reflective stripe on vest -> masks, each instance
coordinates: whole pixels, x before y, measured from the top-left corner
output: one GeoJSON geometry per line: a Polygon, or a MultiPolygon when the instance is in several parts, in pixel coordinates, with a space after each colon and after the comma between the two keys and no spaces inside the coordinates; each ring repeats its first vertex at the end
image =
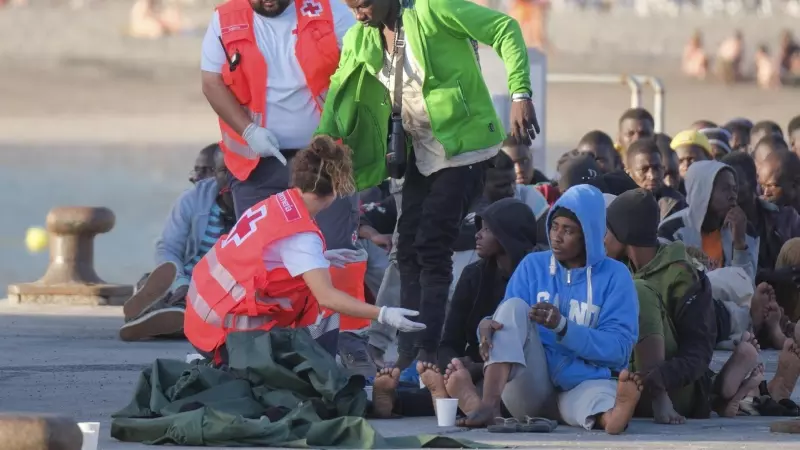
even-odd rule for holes
{"type": "Polygon", "coordinates": [[[238,155],[251,160],[259,159],[259,155],[248,146],[250,145],[240,143],[237,139],[226,131],[222,131],[222,142],[226,148],[230,150],[238,155]]]}
{"type": "Polygon", "coordinates": [[[299,190],[290,189],[260,202],[247,211],[264,210],[264,214],[245,214],[230,234],[222,236],[194,268],[187,298],[184,333],[193,345],[207,353],[224,344],[229,333],[247,329],[268,331],[275,327],[302,328],[314,323],[320,310],[318,303],[301,277],[293,277],[284,267],[266,268],[263,259],[264,250],[275,242],[298,233],[315,233],[324,244],[324,238],[305,206],[299,190]]]}
{"type": "MultiPolygon", "coordinates": [[[[256,160],[260,158],[260,155],[250,148],[244,139],[235,134],[228,126],[222,127],[222,142],[227,149],[230,150],[238,155],[250,160],[256,160]]],[[[264,126],[264,113],[255,113],[246,108],[252,123],[256,123],[260,126],[264,126]]]]}
{"type": "MultiPolygon", "coordinates": [[[[274,319],[268,315],[250,316],[246,314],[227,314],[223,322],[219,316],[202,296],[198,293],[193,278],[187,296],[197,314],[207,323],[216,326],[220,326],[239,330],[254,329],[265,325],[274,319]]],[[[206,255],[210,275],[220,286],[223,290],[227,291],[237,305],[246,298],[246,289],[234,279],[231,273],[218,261],[215,248],[212,248],[206,255]]],[[[255,301],[264,305],[277,305],[286,310],[290,310],[292,306],[291,300],[287,298],[274,298],[256,295],[255,301]]]]}
{"type": "Polygon", "coordinates": [[[255,329],[264,326],[273,320],[270,316],[260,316],[252,317],[245,315],[234,315],[228,314],[225,319],[224,327],[229,329],[238,330],[246,330],[255,329]]]}
{"type": "MultiPolygon", "coordinates": [[[[247,108],[253,123],[266,127],[268,87],[268,62],[258,45],[258,40],[255,34],[254,18],[256,14],[250,5],[250,0],[228,0],[217,8],[220,20],[220,37],[223,46],[229,55],[239,53],[242,61],[232,72],[227,61],[221,67],[221,74],[240,105],[247,108]]],[[[311,96],[321,114],[331,77],[337,69],[340,53],[330,0],[297,0],[294,5],[297,22],[294,33],[297,37],[293,55],[281,54],[296,59],[301,69],[311,96]]],[[[241,136],[220,118],[221,144],[227,168],[234,177],[242,181],[247,180],[258,163],[260,156],[250,148],[241,136]]]]}
{"type": "Polygon", "coordinates": [[[218,261],[216,253],[216,248],[212,246],[212,249],[207,252],[206,257],[209,269],[209,273],[222,288],[224,291],[229,292],[237,304],[243,300],[246,295],[246,289],[236,281],[232,274],[223,266],[218,261]]]}
{"type": "Polygon", "coordinates": [[[219,326],[221,325],[221,321],[219,317],[213,309],[211,309],[206,300],[198,293],[194,279],[192,278],[187,295],[187,298],[197,314],[197,315],[201,317],[204,322],[214,325],[219,326]]]}

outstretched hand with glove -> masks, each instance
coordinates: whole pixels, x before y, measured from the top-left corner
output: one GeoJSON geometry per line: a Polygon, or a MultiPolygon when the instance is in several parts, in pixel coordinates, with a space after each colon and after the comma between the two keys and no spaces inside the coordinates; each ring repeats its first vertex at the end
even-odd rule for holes
{"type": "Polygon", "coordinates": [[[414,317],[419,315],[419,312],[402,308],[390,307],[383,306],[380,310],[378,317],[378,322],[382,324],[388,325],[403,332],[415,332],[423,330],[426,328],[426,324],[411,321],[406,317],[414,317]]]}
{"type": "Polygon", "coordinates": [[[288,164],[285,158],[281,153],[279,141],[272,132],[265,128],[261,127],[254,123],[250,123],[242,134],[242,138],[246,141],[249,147],[260,156],[265,158],[270,157],[275,157],[284,165],[288,164]]]}

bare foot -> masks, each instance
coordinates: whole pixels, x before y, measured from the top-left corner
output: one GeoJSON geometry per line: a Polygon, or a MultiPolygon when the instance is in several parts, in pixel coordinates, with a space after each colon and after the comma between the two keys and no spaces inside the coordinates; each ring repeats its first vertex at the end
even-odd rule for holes
{"type": "Polygon", "coordinates": [[[655,422],[661,424],[670,424],[674,425],[679,424],[684,424],[686,421],[685,417],[676,412],[673,403],[665,391],[655,399],[653,400],[652,405],[655,422]]]}
{"type": "Polygon", "coordinates": [[[764,321],[765,313],[765,308],[771,299],[769,294],[772,289],[771,285],[765,282],[761,282],[756,288],[751,301],[750,312],[752,322],[755,330],[760,330],[761,327],[764,321]]]}
{"type": "Polygon", "coordinates": [[[430,392],[435,410],[437,398],[449,398],[445,385],[444,378],[439,369],[435,364],[426,362],[418,362],[416,368],[420,376],[421,381],[430,392]]]}
{"type": "Polygon", "coordinates": [[[745,331],[742,335],[742,339],[737,345],[728,361],[726,362],[717,378],[717,385],[716,390],[723,400],[727,400],[732,398],[736,393],[744,381],[758,364],[758,359],[759,345],[753,334],[745,331]]]}
{"type": "Polygon", "coordinates": [[[378,418],[388,418],[392,417],[392,412],[394,404],[397,386],[399,382],[400,372],[400,368],[382,368],[376,375],[373,385],[373,414],[378,418]]]}
{"type": "Polygon", "coordinates": [[[452,373],[456,370],[452,363],[452,362],[448,364],[445,370],[444,379],[446,383],[452,373]]]}
{"type": "Polygon", "coordinates": [[[620,374],[618,380],[615,405],[612,409],[604,413],[600,418],[598,424],[602,426],[608,434],[614,435],[622,433],[626,429],[628,424],[633,416],[637,404],[640,398],[643,387],[639,374],[631,373],[625,368],[620,374]]]}
{"type": "Polygon", "coordinates": [[[775,376],[768,384],[768,389],[770,394],[776,402],[790,397],[800,376],[800,347],[791,339],[786,339],[783,348],[779,354],[778,365],[775,376]]]}
{"type": "Polygon", "coordinates": [[[758,364],[756,368],[754,368],[747,379],[742,384],[736,392],[727,402],[723,409],[717,412],[721,417],[736,417],[739,410],[739,403],[753,391],[758,389],[759,384],[764,380],[764,368],[763,364],[758,364]]]}
{"type": "MultiPolygon", "coordinates": [[[[474,384],[475,380],[481,380],[483,377],[484,363],[476,363],[472,362],[470,358],[458,358],[470,374],[474,384]]],[[[452,373],[456,370],[451,361],[447,366],[445,370],[444,378],[445,382],[446,382],[450,375],[452,373]]]]}
{"type": "Polygon", "coordinates": [[[764,326],[769,337],[770,343],[773,348],[779,349],[783,348],[786,337],[780,325],[780,321],[782,313],[780,308],[776,301],[771,301],[765,306],[764,317],[764,326]]]}
{"type": "MultiPolygon", "coordinates": [[[[446,393],[452,398],[458,398],[459,407],[463,413],[468,415],[480,408],[481,400],[478,394],[470,374],[461,361],[454,358],[448,366],[448,370],[445,381],[446,393]]],[[[488,420],[492,420],[497,416],[493,416],[488,420]]]]}

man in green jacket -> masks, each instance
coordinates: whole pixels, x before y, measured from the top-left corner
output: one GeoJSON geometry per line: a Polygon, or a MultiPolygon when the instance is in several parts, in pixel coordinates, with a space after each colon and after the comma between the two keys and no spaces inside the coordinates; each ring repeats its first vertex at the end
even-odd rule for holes
{"type": "Polygon", "coordinates": [[[406,164],[402,211],[398,224],[398,261],[401,280],[401,306],[419,311],[427,329],[424,333],[400,336],[398,366],[405,369],[413,359],[435,362],[452,274],[452,245],[458,234],[458,227],[469,206],[482,190],[485,162],[497,153],[505,135],[479,67],[473,40],[492,46],[504,62],[508,76],[508,88],[513,100],[510,116],[511,133],[527,145],[539,130],[531,97],[528,53],[518,23],[508,16],[464,0],[418,0],[402,4],[397,0],[345,0],[361,24],[351,28],[345,36],[338,70],[333,76],[317,132],[339,138],[352,148],[355,177],[359,190],[377,184],[386,177],[387,141],[395,89],[395,71],[400,77],[400,110],[395,115],[398,123],[401,119],[408,151],[398,159],[406,164]],[[403,70],[393,70],[402,61],[403,70]]]}
{"type": "Polygon", "coordinates": [[[639,339],[634,351],[630,369],[644,375],[645,392],[636,410],[639,416],[653,417],[657,423],[683,423],[686,417],[707,418],[710,411],[707,373],[716,341],[717,331],[716,311],[707,278],[699,272],[680,241],[664,245],[659,243],[656,235],[660,212],[655,197],[643,188],[625,192],[612,201],[607,209],[607,231],[605,241],[608,256],[628,263],[631,268],[639,297],[639,339]]]}

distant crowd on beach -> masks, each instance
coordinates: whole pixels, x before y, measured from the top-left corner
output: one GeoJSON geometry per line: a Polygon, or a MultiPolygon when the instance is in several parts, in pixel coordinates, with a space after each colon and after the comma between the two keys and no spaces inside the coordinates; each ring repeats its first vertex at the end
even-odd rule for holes
{"type": "MultiPolygon", "coordinates": [[[[743,32],[737,30],[722,42],[718,48],[712,65],[704,46],[702,33],[698,30],[693,35],[684,48],[682,64],[683,73],[690,77],[702,80],[708,79],[710,70],[712,76],[728,84],[740,82],[747,80],[743,66],[745,49],[743,32]]],[[[762,43],[758,47],[753,60],[753,71],[756,83],[763,89],[773,89],[782,86],[795,86],[800,85],[800,49],[791,30],[786,29],[781,32],[777,53],[772,53],[767,45],[762,43]]]]}

